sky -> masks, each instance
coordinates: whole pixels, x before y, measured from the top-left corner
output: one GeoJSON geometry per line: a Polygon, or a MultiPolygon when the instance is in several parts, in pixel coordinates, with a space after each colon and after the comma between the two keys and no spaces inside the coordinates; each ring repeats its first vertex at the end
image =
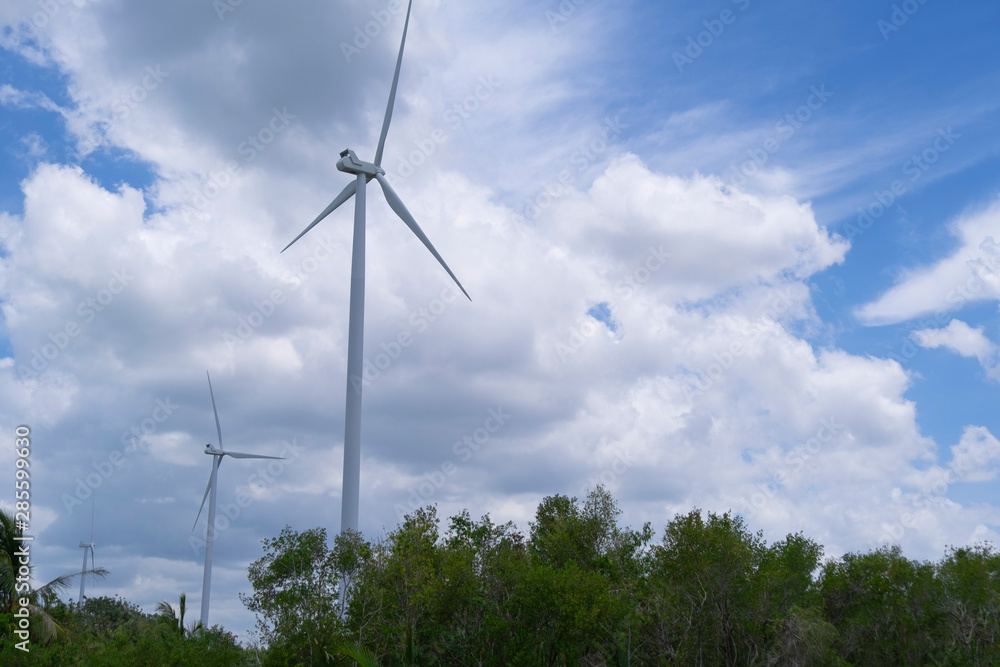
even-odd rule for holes
{"type": "MultiPolygon", "coordinates": [[[[949,546],[996,540],[1000,529],[1000,412],[1000,84],[999,5],[988,0],[875,2],[568,0],[469,2],[416,0],[384,163],[390,182],[472,297],[461,299],[446,273],[386,205],[379,188],[369,187],[360,524],[367,538],[380,539],[415,507],[434,503],[444,520],[464,510],[527,527],[541,498],[605,485],[618,498],[627,525],[663,527],[677,512],[732,510],[772,542],[799,531],[823,544],[829,557],[898,542],[912,559],[938,559],[949,546]]],[[[228,458],[220,469],[211,619],[249,641],[254,620],[238,598],[250,592],[245,569],[283,528],[339,530],[352,214],[345,205],[285,253],[279,253],[350,181],[334,167],[344,147],[373,160],[406,9],[397,0],[258,3],[232,0],[131,3],[120,0],[4,0],[0,15],[0,429],[12,446],[19,425],[30,427],[33,558],[39,583],[79,568],[93,513],[96,564],[112,572],[87,595],[121,595],[148,610],[185,592],[200,606],[205,518],[191,531],[211,468],[202,448],[216,439],[206,373],[211,375],[226,448],[286,458],[269,466],[228,458]]],[[[1,505],[13,507],[14,446],[0,448],[1,505]]]]}

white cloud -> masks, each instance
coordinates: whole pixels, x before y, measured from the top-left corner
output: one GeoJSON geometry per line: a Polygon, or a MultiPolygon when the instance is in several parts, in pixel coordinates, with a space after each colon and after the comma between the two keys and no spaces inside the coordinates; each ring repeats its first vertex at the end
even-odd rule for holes
{"type": "MultiPolygon", "coordinates": [[[[466,508],[525,523],[544,494],[578,493],[587,483],[608,478],[632,521],[664,522],[692,506],[745,512],[773,538],[801,529],[836,551],[865,547],[898,522],[936,450],[918,426],[907,373],[896,363],[812,346],[800,333],[822,325],[813,308],[809,280],[845,257],[849,245],[818,223],[811,207],[788,196],[751,194],[700,174],[681,176],[653,168],[613,140],[577,170],[572,151],[599,131],[606,110],[576,103],[563,75],[586,71],[600,31],[583,11],[559,34],[526,23],[506,4],[484,18],[465,5],[442,2],[415,18],[386,164],[395,168],[486,75],[502,84],[411,177],[392,180],[399,194],[472,295],[472,303],[449,299],[448,277],[371,189],[367,235],[366,358],[390,355],[365,394],[362,515],[369,534],[397,522],[395,506],[417,489],[446,514],[466,508]],[[524,192],[541,193],[566,168],[572,181],[529,223],[520,218],[524,192]],[[503,408],[511,419],[468,459],[456,445],[482,428],[489,411],[503,408]],[[585,313],[603,302],[620,328],[614,338],[585,313]],[[457,468],[439,487],[434,481],[445,462],[457,468]],[[540,31],[553,46],[539,56],[540,31]]],[[[210,369],[228,448],[267,453],[294,439],[305,451],[261,492],[248,483],[256,467],[220,477],[220,505],[249,488],[255,500],[217,541],[216,620],[250,627],[234,593],[247,587],[240,569],[281,526],[337,528],[351,237],[350,207],[337,212],[285,254],[278,253],[346,182],[332,163],[347,141],[363,155],[377,138],[396,38],[377,40],[348,66],[335,48],[371,10],[362,3],[243,4],[221,23],[204,2],[180,3],[64,6],[41,45],[70,81],[70,132],[124,149],[149,164],[149,189],[103,186],[82,168],[41,163],[24,182],[24,216],[3,216],[6,252],[0,259],[0,296],[15,358],[0,364],[0,397],[7,426],[29,418],[49,445],[38,450],[39,497],[61,512],[47,532],[50,544],[75,544],[81,536],[81,513],[67,515],[59,499],[146,426],[155,430],[98,489],[98,532],[116,579],[94,590],[119,590],[143,603],[199,590],[201,564],[186,543],[208,473],[201,447],[215,436],[204,371],[210,369]],[[239,155],[238,146],[284,106],[298,118],[251,161],[239,155]],[[231,160],[242,160],[203,206],[194,203],[231,160]],[[157,65],[169,75],[152,90],[142,82],[157,65]]],[[[920,557],[988,531],[993,510],[940,501],[906,532],[904,544],[920,557]]],[[[975,354],[975,337],[957,329],[939,337],[975,354]]],[[[51,564],[78,556],[53,547],[51,564]]]]}
{"type": "Polygon", "coordinates": [[[966,427],[959,444],[951,447],[952,459],[950,466],[960,480],[974,482],[986,482],[994,480],[1000,470],[1000,442],[986,429],[982,427],[966,427]]]}
{"type": "Polygon", "coordinates": [[[935,313],[941,325],[944,314],[958,310],[969,303],[1000,298],[1000,250],[995,239],[1000,239],[1000,198],[984,208],[966,213],[950,224],[959,245],[955,251],[932,265],[909,271],[891,288],[874,301],[858,308],[855,313],[861,321],[869,325],[891,324],[935,313]]]}
{"type": "Polygon", "coordinates": [[[973,328],[961,320],[953,319],[947,327],[938,329],[926,329],[915,331],[913,337],[921,347],[929,349],[944,347],[966,357],[976,357],[986,368],[993,367],[997,350],[997,346],[985,336],[982,328],[973,328]]]}
{"type": "Polygon", "coordinates": [[[39,108],[51,111],[61,111],[61,109],[44,94],[27,92],[19,90],[8,84],[4,84],[0,86],[0,105],[13,107],[19,109],[26,109],[39,108]]]}

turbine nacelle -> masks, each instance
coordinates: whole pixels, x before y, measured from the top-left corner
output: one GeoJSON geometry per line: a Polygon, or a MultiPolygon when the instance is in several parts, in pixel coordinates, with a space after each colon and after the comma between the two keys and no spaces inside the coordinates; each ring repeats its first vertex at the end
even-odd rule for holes
{"type": "Polygon", "coordinates": [[[204,453],[216,457],[212,464],[212,469],[202,502],[195,520],[192,531],[197,527],[200,515],[205,506],[206,501],[211,497],[209,504],[208,523],[206,530],[205,557],[201,607],[201,620],[203,627],[209,627],[208,619],[211,584],[211,573],[213,545],[216,531],[215,524],[217,493],[217,476],[219,468],[224,457],[228,456],[235,459],[280,459],[284,457],[277,457],[229,451],[224,450],[220,423],[210,377],[206,370],[219,445],[217,448],[210,443],[205,445],[204,453]]]}
{"type": "Polygon", "coordinates": [[[356,175],[359,174],[364,174],[368,176],[369,180],[379,175],[384,175],[386,171],[376,164],[361,161],[351,149],[346,149],[340,154],[342,159],[337,162],[337,169],[343,172],[356,175]]]}
{"type": "MultiPolygon", "coordinates": [[[[344,428],[343,471],[341,530],[358,529],[361,446],[361,388],[352,386],[355,378],[363,375],[365,275],[365,239],[367,187],[373,179],[377,181],[390,208],[411,231],[439,263],[467,298],[468,293],[437,251],[387,180],[385,170],[381,167],[385,145],[394,107],[413,0],[409,0],[398,54],[382,128],[373,162],[364,162],[349,148],[345,149],[336,165],[338,170],[354,176],[335,199],[296,237],[281,252],[287,250],[321,221],[350,199],[355,197],[354,226],[351,261],[350,310],[348,324],[347,385],[344,428]]],[[[341,612],[343,615],[346,595],[346,583],[341,592],[341,612]]]]}

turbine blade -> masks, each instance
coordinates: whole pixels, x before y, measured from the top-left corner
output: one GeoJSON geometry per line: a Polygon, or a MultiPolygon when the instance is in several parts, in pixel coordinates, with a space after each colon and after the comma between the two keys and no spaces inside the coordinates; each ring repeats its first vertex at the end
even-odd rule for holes
{"type": "Polygon", "coordinates": [[[280,457],[259,455],[242,453],[234,452],[226,452],[226,455],[238,459],[271,459],[284,460],[285,457],[280,457]]]}
{"type": "Polygon", "coordinates": [[[224,451],[223,442],[222,444],[221,428],[214,398],[214,394],[210,379],[210,375],[207,370],[206,373],[210,390],[210,393],[217,430],[219,449],[224,451]]]}
{"type": "MultiPolygon", "coordinates": [[[[193,526],[192,531],[196,528],[201,513],[203,509],[208,496],[211,489],[212,476],[210,475],[209,481],[200,507],[193,526]]],[[[214,460],[213,465],[214,467],[214,460]]]]}
{"type": "Polygon", "coordinates": [[[94,522],[96,510],[96,494],[92,496],[92,522],[90,538],[90,542],[93,543],[94,526],[94,522]]]}
{"type": "Polygon", "coordinates": [[[388,103],[374,164],[380,167],[382,160],[384,147],[392,115],[397,89],[403,55],[412,5],[412,0],[410,0],[404,25],[404,29],[388,103]]]}
{"type": "Polygon", "coordinates": [[[281,251],[282,253],[289,248],[316,225],[355,194],[357,183],[355,178],[350,183],[325,210],[290,243],[281,251]]]}
{"type": "Polygon", "coordinates": [[[387,201],[395,213],[403,220],[439,262],[455,282],[466,297],[471,301],[470,297],[457,278],[423,232],[413,217],[383,175],[379,174],[376,177],[384,192],[387,201]]]}

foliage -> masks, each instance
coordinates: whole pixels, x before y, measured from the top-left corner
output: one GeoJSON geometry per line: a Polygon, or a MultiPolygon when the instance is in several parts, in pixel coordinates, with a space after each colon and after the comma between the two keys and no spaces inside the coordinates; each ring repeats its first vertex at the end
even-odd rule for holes
{"type": "Polygon", "coordinates": [[[902,665],[939,663],[944,642],[945,621],[941,605],[941,580],[935,576],[935,565],[906,560],[898,546],[882,548],[865,554],[848,554],[838,561],[831,561],[824,566],[820,581],[827,619],[838,629],[842,641],[841,653],[848,661],[860,664],[902,665]]]}
{"type": "Polygon", "coordinates": [[[185,593],[181,593],[179,597],[179,614],[175,612],[171,604],[166,601],[161,601],[157,606],[157,620],[176,633],[186,636],[191,636],[203,629],[203,625],[201,620],[193,620],[186,627],[184,621],[187,609],[185,593]]]}
{"type": "Polygon", "coordinates": [[[314,665],[333,663],[337,658],[343,632],[339,612],[339,582],[341,574],[337,564],[350,569],[359,567],[356,561],[363,557],[363,551],[355,555],[350,549],[350,541],[338,543],[338,550],[329,550],[325,529],[319,528],[299,533],[286,526],[277,538],[263,540],[264,555],[250,566],[248,573],[254,594],[239,596],[245,605],[257,615],[257,631],[263,642],[269,646],[266,664],[285,665],[307,664],[314,665]]]}
{"type": "Polygon", "coordinates": [[[77,627],[84,632],[94,634],[107,633],[122,627],[136,627],[141,622],[145,620],[146,616],[138,606],[120,597],[99,597],[95,598],[87,597],[82,603],[74,606],[77,627]]]}
{"type": "Polygon", "coordinates": [[[1000,664],[1000,554],[991,545],[982,544],[967,548],[952,549],[945,559],[936,567],[941,585],[941,610],[946,616],[947,657],[949,664],[990,665],[1000,664]]]}
{"type": "Polygon", "coordinates": [[[33,641],[30,657],[13,649],[11,615],[0,615],[0,665],[355,665],[600,666],[655,665],[832,667],[933,664],[952,667],[1000,665],[1000,554],[989,544],[950,549],[938,563],[911,561],[895,546],[823,561],[823,547],[799,533],[769,544],[737,515],[694,511],[671,518],[657,543],[649,524],[636,531],[619,524],[620,510],[609,492],[598,487],[581,500],[559,495],[543,498],[525,535],[513,524],[496,525],[488,515],[476,521],[465,511],[442,524],[434,507],[416,510],[384,537],[371,543],[354,531],[337,536],[331,549],[322,528],[298,532],[287,526],[277,538],[264,540],[262,556],[248,569],[253,593],[240,598],[257,616],[257,629],[264,646],[260,653],[243,648],[221,627],[184,626],[188,608],[183,593],[177,608],[163,601],[152,615],[121,598],[89,598],[78,604],[61,602],[54,586],[33,591],[32,606],[64,630],[49,643],[33,641]],[[342,583],[347,582],[348,597],[341,600],[342,583]]]}
{"type": "Polygon", "coordinates": [[[217,667],[252,664],[249,652],[238,645],[235,637],[218,626],[188,636],[166,623],[158,616],[145,614],[135,605],[121,598],[86,598],[83,604],[69,605],[56,601],[47,611],[54,616],[58,615],[65,631],[57,640],[42,645],[32,640],[29,654],[14,649],[12,641],[0,641],[0,664],[15,666],[25,665],[62,667],[67,665],[148,667],[195,665],[217,667]]]}
{"type": "Polygon", "coordinates": [[[17,525],[14,514],[0,508],[0,612],[5,618],[0,623],[0,632],[6,633],[13,630],[13,620],[6,617],[16,613],[23,606],[27,607],[32,621],[32,636],[43,641],[50,641],[56,637],[61,628],[47,609],[45,603],[56,598],[58,592],[68,589],[74,577],[89,574],[98,579],[106,578],[108,572],[103,568],[60,576],[37,588],[30,588],[31,574],[34,568],[33,564],[22,565],[20,555],[24,544],[20,539],[24,531],[17,525]],[[22,576],[27,567],[27,577],[22,576]]]}
{"type": "Polygon", "coordinates": [[[465,511],[442,524],[433,506],[417,510],[381,539],[369,544],[358,533],[340,537],[330,551],[310,534],[284,531],[278,541],[265,542],[266,556],[254,566],[262,573],[289,553],[310,552],[313,564],[326,563],[327,583],[313,594],[294,587],[294,580],[259,579],[270,600],[292,592],[290,608],[308,605],[303,595],[327,609],[338,609],[336,580],[348,576],[351,582],[345,617],[325,630],[314,625],[308,645],[272,606],[261,619],[268,629],[265,664],[456,665],[684,665],[720,666],[971,665],[1000,665],[1000,555],[989,546],[953,550],[937,564],[908,561],[896,547],[823,561],[823,547],[800,533],[769,544],[737,515],[694,511],[670,519],[657,544],[649,524],[636,531],[619,524],[620,511],[613,497],[600,486],[581,500],[559,495],[543,498],[525,535],[513,524],[497,525],[487,515],[476,521],[465,511]],[[307,652],[307,645],[338,649],[307,652]]]}

